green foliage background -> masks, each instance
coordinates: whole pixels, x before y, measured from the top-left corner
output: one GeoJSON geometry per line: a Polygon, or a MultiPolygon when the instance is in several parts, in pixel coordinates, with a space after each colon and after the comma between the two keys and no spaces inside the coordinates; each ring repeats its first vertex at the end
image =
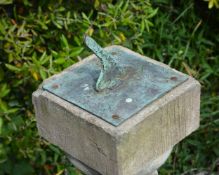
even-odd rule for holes
{"type": "Polygon", "coordinates": [[[0,175],[7,174],[17,175],[40,174],[53,174],[60,175],[68,171],[70,175],[80,174],[66,159],[58,148],[39,138],[37,133],[36,124],[31,98],[31,94],[44,79],[79,61],[89,54],[82,43],[84,33],[91,35],[103,46],[119,44],[167,64],[198,79],[202,85],[201,120],[201,126],[197,131],[177,145],[167,162],[160,170],[160,174],[194,174],[200,171],[206,171],[213,175],[219,173],[219,52],[219,30],[218,25],[219,13],[217,9],[208,10],[208,2],[186,0],[182,1],[160,0],[151,1],[147,0],[83,0],[79,1],[69,0],[63,1],[41,0],[37,1],[27,0],[15,0],[12,4],[0,6],[0,175]]]}

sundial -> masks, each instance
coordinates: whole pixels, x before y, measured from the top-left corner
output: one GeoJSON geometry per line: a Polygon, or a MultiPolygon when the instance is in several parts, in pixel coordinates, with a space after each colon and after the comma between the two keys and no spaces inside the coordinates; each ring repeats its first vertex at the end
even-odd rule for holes
{"type": "Polygon", "coordinates": [[[161,66],[145,59],[143,56],[126,51],[117,47],[106,50],[99,46],[90,36],[85,36],[84,40],[86,45],[96,56],[96,58],[67,71],[60,76],[49,81],[43,85],[43,89],[69,102],[115,126],[119,125],[137,113],[146,106],[167,93],[188,79],[188,76],[177,72],[170,68],[161,66]]]}
{"type": "Polygon", "coordinates": [[[88,36],[84,36],[84,44],[94,53],[56,75],[49,78],[33,93],[33,103],[35,110],[37,125],[40,135],[51,143],[60,147],[66,154],[72,164],[86,174],[117,175],[123,175],[125,174],[134,175],[138,174],[157,175],[157,170],[166,160],[170,154],[172,149],[176,144],[194,131],[199,127],[200,99],[200,85],[198,81],[163,64],[121,46],[112,46],[104,48],[97,44],[95,40],[88,36]]]}

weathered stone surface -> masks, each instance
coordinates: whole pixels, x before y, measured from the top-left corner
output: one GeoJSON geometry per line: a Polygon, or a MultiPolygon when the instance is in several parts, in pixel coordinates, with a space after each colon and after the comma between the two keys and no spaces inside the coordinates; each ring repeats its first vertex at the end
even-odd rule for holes
{"type": "MultiPolygon", "coordinates": [[[[119,126],[115,127],[95,116],[76,106],[71,104],[56,96],[44,90],[40,87],[37,91],[33,93],[33,102],[35,109],[37,125],[40,135],[52,143],[58,146],[71,156],[103,175],[142,175],[154,172],[165,160],[164,155],[169,155],[168,151],[181,140],[198,128],[199,124],[200,85],[197,81],[190,77],[188,80],[172,90],[140,111],[134,116],[127,120],[119,126]]],[[[66,70],[67,71],[96,57],[93,55],[74,65],[66,70]]],[[[167,67],[167,66],[151,59],[144,57],[148,61],[167,67]]],[[[124,47],[127,52],[133,52],[124,47]]],[[[119,46],[110,46],[113,47],[121,47],[119,46]]],[[[54,75],[61,76],[62,74],[54,75]]]]}
{"type": "MultiPolygon", "coordinates": [[[[159,167],[165,162],[172,150],[172,148],[165,153],[149,163],[147,166],[141,168],[143,169],[139,172],[138,171],[138,175],[158,175],[157,168],[159,167]]],[[[82,172],[86,174],[87,175],[102,175],[93,169],[89,167],[80,161],[76,159],[70,155],[67,155],[68,158],[72,164],[82,172]]]]}
{"type": "Polygon", "coordinates": [[[156,171],[151,174],[152,175],[158,175],[158,172],[156,171]]]}
{"type": "Polygon", "coordinates": [[[73,165],[82,172],[87,175],[101,175],[101,174],[89,167],[80,161],[76,159],[69,155],[68,154],[68,158],[73,165]]]}

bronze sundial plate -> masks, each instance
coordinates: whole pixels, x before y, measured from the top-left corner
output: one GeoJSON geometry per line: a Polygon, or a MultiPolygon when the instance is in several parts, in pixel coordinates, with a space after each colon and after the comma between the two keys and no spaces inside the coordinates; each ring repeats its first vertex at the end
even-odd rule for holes
{"type": "Polygon", "coordinates": [[[134,115],[150,103],[163,96],[174,88],[188,79],[188,76],[178,72],[170,68],[161,66],[161,65],[150,62],[142,56],[126,49],[119,47],[113,47],[107,50],[113,55],[116,55],[118,63],[122,66],[127,68],[128,70],[124,77],[124,82],[112,89],[108,89],[100,92],[96,91],[95,86],[100,73],[100,64],[98,59],[92,59],[84,64],[74,67],[43,85],[43,89],[87,111],[109,123],[115,126],[117,126],[134,115]]]}

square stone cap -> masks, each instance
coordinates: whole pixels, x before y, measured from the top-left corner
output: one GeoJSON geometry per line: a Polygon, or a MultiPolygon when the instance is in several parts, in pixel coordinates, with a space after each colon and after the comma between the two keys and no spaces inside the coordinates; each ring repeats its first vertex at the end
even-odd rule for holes
{"type": "MultiPolygon", "coordinates": [[[[44,81],[40,86],[38,90],[33,93],[33,96],[37,97],[39,96],[43,96],[58,104],[66,110],[86,121],[91,124],[102,129],[106,132],[115,137],[122,135],[130,130],[134,126],[142,121],[155,111],[161,108],[187,91],[193,88],[198,86],[200,89],[200,85],[198,81],[191,77],[188,77],[188,79],[165,94],[161,97],[153,101],[140,110],[132,117],[126,120],[118,126],[112,125],[91,113],[61,98],[54,94],[47,91],[42,88],[44,84],[47,84],[57,78],[77,67],[83,64],[88,64],[91,60],[96,59],[96,55],[91,55],[85,59],[80,62],[73,65],[62,72],[51,77],[44,81]]],[[[112,46],[105,48],[106,50],[114,48],[118,48],[125,51],[143,58],[148,62],[158,65],[165,68],[171,69],[170,67],[164,64],[149,58],[141,55],[121,46],[112,46]]],[[[177,73],[183,75],[185,75],[173,69],[171,70],[177,73]]]]}
{"type": "Polygon", "coordinates": [[[59,76],[52,79],[43,85],[43,89],[75,105],[81,108],[115,126],[118,126],[126,120],[134,115],[146,106],[164,95],[168,92],[188,79],[187,75],[178,72],[166,66],[151,62],[141,55],[122,47],[115,46],[113,47],[107,48],[107,51],[116,56],[118,63],[127,69],[127,71],[123,78],[124,78],[123,84],[120,86],[111,90],[106,90],[102,92],[96,91],[95,86],[97,80],[100,73],[100,69],[101,67],[99,61],[95,58],[91,59],[86,62],[82,62],[76,66],[74,66],[63,73],[59,76]]]}

